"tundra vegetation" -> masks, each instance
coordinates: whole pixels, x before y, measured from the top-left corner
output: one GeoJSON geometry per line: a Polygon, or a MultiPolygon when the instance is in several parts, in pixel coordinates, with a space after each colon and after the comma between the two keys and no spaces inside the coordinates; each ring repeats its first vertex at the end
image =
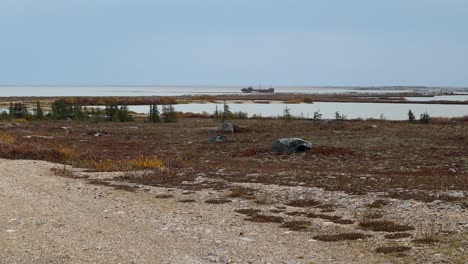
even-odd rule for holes
{"type": "MultiPolygon", "coordinates": [[[[213,114],[176,113],[170,103],[162,104],[158,101],[151,105],[148,115],[136,115],[123,105],[109,104],[104,109],[88,108],[66,101],[55,101],[47,111],[40,103],[35,104],[32,112],[22,103],[12,103],[10,111],[1,115],[4,120],[0,122],[0,158],[46,160],[83,168],[88,172],[124,172],[114,182],[87,179],[89,183],[132,192],[139,191],[139,186],[152,186],[183,189],[189,193],[206,189],[225,191],[225,197],[211,197],[202,203],[207,206],[226,206],[237,199],[248,200],[250,208],[237,208],[236,212],[248,223],[277,225],[292,232],[313,232],[311,239],[327,243],[363,243],[377,238],[389,242],[374,247],[371,251],[377,254],[411,254],[413,248],[451,246],[446,234],[430,225],[423,226],[406,219],[396,219],[386,210],[397,201],[416,201],[423,204],[443,202],[455,207],[466,204],[466,198],[456,193],[468,191],[468,166],[466,136],[468,132],[468,117],[456,118],[438,118],[422,115],[419,121],[409,115],[408,121],[368,120],[349,120],[338,111],[336,120],[324,120],[318,111],[311,120],[296,118],[263,118],[255,116],[248,118],[241,114],[237,115],[225,107],[213,114]],[[361,211],[347,208],[345,214],[346,199],[341,203],[320,200],[316,197],[283,197],[280,201],[276,194],[258,190],[252,187],[239,187],[243,184],[261,184],[284,187],[314,187],[355,197],[378,194],[378,198],[362,205],[361,211]],[[296,137],[313,142],[312,149],[305,152],[281,155],[271,152],[271,143],[279,138],[296,137]],[[242,128],[240,133],[226,133],[229,140],[209,145],[206,140],[223,132],[217,131],[220,121],[230,121],[242,128]],[[340,227],[335,231],[319,232],[315,229],[318,222],[340,227]],[[210,181],[199,183],[200,176],[210,181]]],[[[56,170],[58,176],[75,178],[74,174],[64,167],[56,170]]],[[[182,203],[198,202],[190,197],[178,201],[182,203]]],[[[155,198],[170,199],[175,197],[162,194],[155,198]]]]}

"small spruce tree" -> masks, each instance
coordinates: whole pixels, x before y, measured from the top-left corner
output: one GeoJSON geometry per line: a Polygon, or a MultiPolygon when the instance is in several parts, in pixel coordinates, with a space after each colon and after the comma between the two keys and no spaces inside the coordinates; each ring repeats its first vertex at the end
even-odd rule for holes
{"type": "Polygon", "coordinates": [[[232,114],[230,110],[230,108],[228,104],[227,105],[225,100],[223,104],[223,108],[222,121],[221,119],[222,123],[224,123],[228,121],[228,120],[232,118],[232,114]]]}
{"type": "Polygon", "coordinates": [[[220,114],[218,109],[218,105],[216,105],[215,110],[213,116],[213,117],[215,120],[219,119],[220,114]]]}
{"type": "Polygon", "coordinates": [[[285,107],[283,111],[283,119],[284,119],[288,121],[292,120],[292,116],[290,112],[290,110],[292,109],[288,108],[288,106],[285,106],[285,107]]]}
{"type": "Polygon", "coordinates": [[[335,114],[335,120],[346,120],[347,118],[347,116],[343,114],[340,114],[338,110],[335,114]]]}
{"type": "Polygon", "coordinates": [[[320,111],[315,111],[317,112],[314,112],[313,120],[318,121],[322,119],[322,113],[321,115],[320,111]]]}
{"type": "Polygon", "coordinates": [[[431,118],[430,117],[428,113],[426,111],[424,114],[423,112],[420,116],[420,120],[418,121],[422,124],[426,124],[430,123],[431,118]]]}
{"type": "Polygon", "coordinates": [[[169,122],[177,122],[177,114],[173,105],[171,103],[169,106],[169,122]]]}
{"type": "Polygon", "coordinates": [[[162,109],[161,118],[162,122],[166,123],[173,122],[177,122],[177,113],[176,113],[174,108],[173,105],[169,104],[170,105],[163,105],[162,109]]]}
{"type": "Polygon", "coordinates": [[[39,101],[37,101],[36,106],[37,107],[33,110],[34,114],[34,118],[37,120],[43,120],[44,118],[44,113],[42,109],[41,104],[39,101]]]}
{"type": "Polygon", "coordinates": [[[151,105],[150,106],[150,110],[148,118],[148,121],[153,123],[157,123],[161,122],[161,120],[159,110],[157,105],[155,104],[151,105]]]}
{"type": "Polygon", "coordinates": [[[410,123],[414,123],[416,122],[416,118],[414,114],[411,110],[409,110],[408,115],[408,122],[410,123]]]}

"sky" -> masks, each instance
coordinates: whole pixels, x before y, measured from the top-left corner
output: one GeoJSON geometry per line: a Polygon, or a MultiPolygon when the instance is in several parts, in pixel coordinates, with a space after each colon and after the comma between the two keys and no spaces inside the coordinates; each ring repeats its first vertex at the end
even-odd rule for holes
{"type": "Polygon", "coordinates": [[[0,0],[0,84],[31,85],[258,85],[369,86],[388,85],[468,86],[468,0],[397,0],[387,1],[363,0],[105,0],[0,0]]]}

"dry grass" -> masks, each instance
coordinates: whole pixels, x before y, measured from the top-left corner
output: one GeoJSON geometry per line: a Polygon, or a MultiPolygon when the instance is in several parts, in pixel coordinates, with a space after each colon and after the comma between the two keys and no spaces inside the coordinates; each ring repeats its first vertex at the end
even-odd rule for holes
{"type": "Polygon", "coordinates": [[[16,138],[14,136],[4,132],[0,132],[0,144],[13,144],[16,140],[16,138]]]}
{"type": "Polygon", "coordinates": [[[326,235],[321,235],[315,236],[312,238],[320,241],[331,242],[343,241],[350,240],[361,240],[369,238],[371,236],[361,233],[340,233],[342,234],[326,235]]]}
{"type": "Polygon", "coordinates": [[[164,168],[164,164],[163,163],[158,157],[154,156],[152,157],[138,156],[138,157],[130,161],[130,163],[134,168],[143,169],[150,169],[154,170],[158,169],[162,169],[164,168]]]}
{"type": "Polygon", "coordinates": [[[434,220],[429,220],[425,221],[422,221],[417,224],[417,229],[416,236],[414,240],[412,240],[413,243],[422,244],[434,244],[438,242],[439,242],[440,235],[442,231],[442,226],[439,222],[439,224],[434,220]]]}
{"type": "Polygon", "coordinates": [[[0,148],[0,157],[4,158],[13,159],[39,160],[43,160],[52,162],[63,163],[68,164],[74,159],[75,155],[74,151],[68,148],[57,145],[51,145],[45,146],[29,143],[23,142],[19,143],[17,142],[12,144],[6,144],[0,148]]]}
{"type": "Polygon", "coordinates": [[[163,169],[164,165],[162,161],[156,156],[150,157],[143,156],[139,156],[133,159],[128,159],[122,160],[124,159],[112,160],[114,159],[95,160],[91,161],[92,165],[95,170],[100,172],[119,171],[129,171],[150,169],[151,170],[156,170],[163,169]]]}

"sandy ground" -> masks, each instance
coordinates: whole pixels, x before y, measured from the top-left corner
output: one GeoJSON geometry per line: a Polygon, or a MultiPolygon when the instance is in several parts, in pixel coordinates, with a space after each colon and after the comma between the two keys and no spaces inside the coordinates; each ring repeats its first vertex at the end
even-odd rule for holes
{"type": "Polygon", "coordinates": [[[171,199],[155,199],[153,192],[140,192],[132,193],[103,186],[90,185],[82,180],[71,179],[54,176],[50,169],[57,165],[40,161],[12,161],[0,159],[0,263],[211,263],[215,262],[228,263],[351,263],[369,263],[386,262],[377,256],[362,253],[362,249],[359,243],[349,244],[345,242],[332,244],[320,243],[311,239],[310,234],[297,232],[288,232],[272,224],[257,225],[243,221],[243,217],[233,212],[234,207],[243,207],[235,203],[220,206],[203,203],[184,204],[171,199]],[[331,248],[340,254],[331,255],[331,248]]]}
{"type": "MultiPolygon", "coordinates": [[[[89,184],[83,179],[74,179],[55,176],[50,169],[61,165],[40,161],[13,161],[0,159],[0,263],[277,263],[402,263],[406,260],[374,253],[373,249],[382,239],[376,236],[366,241],[321,242],[312,239],[313,233],[290,231],[272,223],[261,224],[244,221],[245,216],[235,213],[235,209],[252,207],[251,202],[235,198],[231,203],[219,205],[204,203],[207,199],[220,196],[219,192],[207,190],[188,195],[182,190],[150,187],[131,192],[89,184]],[[157,199],[155,195],[163,193],[175,195],[169,199],[157,199]],[[195,199],[196,203],[185,203],[177,202],[185,198],[195,199]]],[[[436,251],[417,258],[419,263],[439,263],[431,257],[436,251]]],[[[329,227],[329,223],[319,220],[312,227],[318,232],[329,227]]],[[[409,214],[426,207],[423,203],[406,210],[409,214]]],[[[457,214],[457,219],[463,219],[467,215],[464,211],[457,214]]],[[[458,255],[464,256],[464,248],[460,246],[458,255]]]]}

